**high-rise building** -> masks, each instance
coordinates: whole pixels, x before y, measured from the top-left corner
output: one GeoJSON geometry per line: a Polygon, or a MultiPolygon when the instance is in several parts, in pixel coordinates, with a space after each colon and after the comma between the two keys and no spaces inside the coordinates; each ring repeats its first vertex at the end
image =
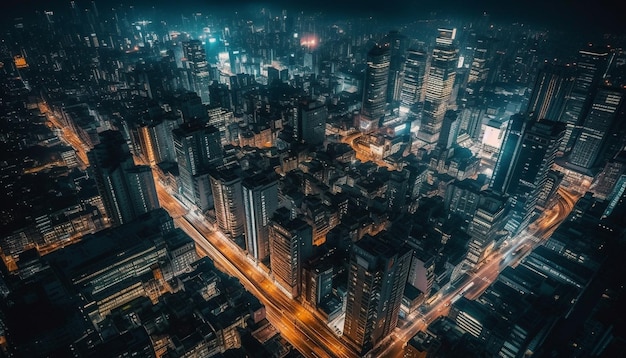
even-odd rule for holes
{"type": "Polygon", "coordinates": [[[507,222],[509,209],[508,197],[502,194],[487,190],[480,193],[479,203],[469,226],[468,233],[472,236],[468,246],[468,252],[465,261],[468,267],[474,267],[486,257],[491,251],[499,238],[503,238],[504,236],[498,237],[504,228],[507,222]]]}
{"type": "Polygon", "coordinates": [[[572,67],[568,66],[545,63],[537,77],[533,88],[527,111],[532,119],[546,119],[559,121],[565,109],[565,103],[570,94],[574,81],[573,71],[572,67]]]}
{"type": "Polygon", "coordinates": [[[271,173],[260,173],[244,179],[242,183],[245,219],[245,226],[246,248],[250,256],[255,260],[261,262],[265,261],[270,253],[269,224],[272,216],[278,205],[278,183],[272,171],[271,173]]]}
{"type": "Polygon", "coordinates": [[[344,336],[361,349],[361,354],[366,352],[391,333],[396,326],[405,285],[407,281],[412,254],[412,249],[404,243],[391,243],[389,238],[383,232],[374,237],[367,235],[353,245],[350,257],[348,278],[347,299],[344,330],[344,336]]]}
{"type": "Polygon", "coordinates": [[[233,240],[244,249],[246,244],[242,239],[244,234],[245,220],[242,183],[242,177],[238,172],[236,167],[229,167],[223,166],[221,167],[209,169],[209,174],[214,203],[217,225],[222,233],[233,240]]]}
{"type": "Polygon", "coordinates": [[[303,263],[310,257],[312,249],[312,227],[303,220],[299,218],[290,219],[289,209],[282,208],[277,210],[269,224],[270,262],[271,271],[273,276],[281,287],[293,298],[298,297],[301,293],[303,285],[303,263]]]}
{"type": "Polygon", "coordinates": [[[401,92],[401,106],[402,111],[409,111],[414,105],[422,100],[422,96],[427,58],[426,52],[422,49],[410,48],[412,49],[407,50],[405,64],[404,75],[401,92]]]}
{"type": "Polygon", "coordinates": [[[459,130],[460,119],[458,119],[458,112],[453,110],[448,110],[445,114],[443,119],[441,131],[438,141],[438,146],[444,149],[449,149],[456,143],[459,130]]]}
{"type": "MultiPolygon", "coordinates": [[[[570,163],[585,169],[590,169],[598,164],[603,165],[606,163],[598,163],[599,159],[603,159],[601,156],[603,150],[606,146],[608,138],[612,135],[617,133],[615,122],[623,119],[624,115],[625,92],[620,89],[602,87],[597,92],[592,101],[591,107],[584,120],[580,134],[574,145],[569,158],[570,163]]],[[[619,143],[623,144],[623,138],[618,139],[617,151],[608,154],[609,158],[617,154],[618,151],[622,149],[619,143]]]]}
{"type": "Polygon", "coordinates": [[[210,167],[220,165],[222,161],[223,157],[220,135],[219,130],[213,126],[208,126],[196,121],[191,122],[186,122],[173,131],[174,145],[178,163],[180,183],[180,193],[188,200],[195,203],[195,198],[198,196],[194,189],[194,178],[199,175],[206,174],[210,167]]]}
{"type": "Polygon", "coordinates": [[[514,163],[522,145],[522,135],[525,130],[527,118],[524,114],[515,114],[510,117],[502,145],[490,182],[490,188],[498,192],[502,193],[506,192],[510,182],[513,169],[512,163],[514,163]]]}
{"type": "Polygon", "coordinates": [[[565,131],[565,123],[546,120],[539,120],[528,123],[522,136],[520,148],[511,169],[510,179],[504,192],[514,198],[515,214],[513,220],[518,228],[523,227],[533,212],[541,191],[544,186],[549,172],[553,164],[565,131]]]}
{"type": "Polygon", "coordinates": [[[318,145],[323,143],[326,137],[325,135],[326,123],[328,112],[326,105],[318,101],[302,101],[298,108],[297,131],[298,138],[297,139],[307,144],[314,145],[318,145]]]}
{"type": "Polygon", "coordinates": [[[456,73],[456,69],[458,61],[458,51],[454,43],[456,35],[456,29],[438,29],[439,33],[436,39],[436,43],[433,51],[427,79],[422,121],[418,134],[418,138],[430,144],[435,144],[439,137],[444,116],[452,98],[453,87],[455,82],[456,73]]]}
{"type": "Polygon", "coordinates": [[[389,68],[386,101],[388,103],[397,103],[400,99],[402,84],[404,69],[404,56],[407,48],[408,38],[397,31],[390,31],[384,38],[385,43],[389,44],[390,52],[390,63],[389,68]]]}
{"type": "Polygon", "coordinates": [[[361,130],[367,132],[376,129],[382,121],[385,113],[390,60],[390,53],[389,44],[381,45],[377,45],[370,50],[367,55],[367,66],[365,74],[361,112],[361,119],[359,125],[361,130]]]}
{"type": "Polygon", "coordinates": [[[578,135],[579,129],[589,108],[591,101],[595,94],[595,89],[602,81],[605,76],[608,69],[610,55],[608,49],[598,48],[590,48],[579,51],[577,62],[574,67],[576,75],[571,92],[565,104],[565,109],[560,120],[568,125],[565,133],[561,150],[567,152],[571,150],[575,142],[578,135]]]}
{"type": "Polygon", "coordinates": [[[163,162],[176,162],[176,157],[172,134],[176,121],[172,119],[161,118],[157,120],[141,123],[137,126],[136,133],[141,154],[143,158],[149,165],[153,166],[163,162]]]}
{"type": "Polygon", "coordinates": [[[478,35],[475,39],[474,49],[468,79],[468,87],[471,88],[473,93],[481,91],[483,86],[487,83],[490,76],[491,68],[490,70],[493,48],[493,38],[478,35]]]}
{"type": "Polygon", "coordinates": [[[210,103],[209,90],[209,86],[211,83],[210,66],[207,60],[206,53],[204,46],[200,40],[191,40],[182,43],[183,48],[184,62],[188,67],[191,70],[192,84],[194,90],[200,97],[203,103],[210,103]]]}
{"type": "Polygon", "coordinates": [[[91,173],[94,178],[105,209],[108,220],[114,227],[131,221],[143,214],[160,207],[150,166],[135,166],[127,142],[119,131],[109,130],[99,133],[100,143],[94,146],[92,150],[88,152],[91,173]]]}

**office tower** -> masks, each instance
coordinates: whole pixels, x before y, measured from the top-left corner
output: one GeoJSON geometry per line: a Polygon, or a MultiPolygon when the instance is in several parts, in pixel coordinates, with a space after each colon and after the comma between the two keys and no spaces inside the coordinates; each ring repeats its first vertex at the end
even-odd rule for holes
{"type": "Polygon", "coordinates": [[[361,130],[366,132],[377,129],[385,114],[387,89],[390,63],[390,50],[388,44],[382,46],[377,45],[370,50],[367,55],[367,66],[365,74],[361,112],[361,121],[359,125],[361,130]]]}
{"type": "Polygon", "coordinates": [[[521,139],[527,122],[527,116],[520,114],[515,114],[510,117],[508,125],[505,133],[504,138],[493,173],[490,180],[490,188],[497,192],[504,193],[508,187],[510,182],[513,169],[512,163],[514,163],[518,154],[519,154],[522,143],[521,139]]]}
{"type": "Polygon", "coordinates": [[[532,119],[546,119],[559,121],[565,109],[565,100],[569,97],[574,81],[573,71],[572,67],[568,66],[545,63],[537,76],[531,95],[527,112],[532,119]]]}
{"type": "Polygon", "coordinates": [[[457,111],[449,110],[445,114],[443,119],[441,131],[438,141],[438,146],[444,149],[449,149],[456,143],[459,127],[460,120],[458,119],[458,115],[457,111]]]}
{"type": "MultiPolygon", "coordinates": [[[[302,271],[303,276],[302,278],[301,295],[303,295],[304,300],[312,306],[317,308],[323,299],[331,295],[334,270],[334,265],[327,255],[319,257],[316,257],[305,261],[302,271]]],[[[269,257],[272,259],[273,255],[269,257]]]]}
{"type": "Polygon", "coordinates": [[[408,38],[397,31],[390,31],[383,40],[387,44],[389,44],[390,53],[390,57],[387,87],[386,102],[389,103],[394,103],[399,101],[401,92],[402,84],[404,59],[404,55],[406,51],[408,40],[408,38]]]}
{"type": "Polygon", "coordinates": [[[426,52],[422,49],[410,48],[412,49],[407,50],[405,63],[404,76],[401,93],[401,101],[402,111],[409,111],[414,105],[422,100],[422,96],[427,58],[426,52]]]}
{"type": "Polygon", "coordinates": [[[275,81],[280,81],[280,77],[279,70],[271,66],[268,66],[267,69],[267,83],[268,85],[272,85],[275,81]]]}
{"type": "Polygon", "coordinates": [[[270,262],[271,271],[274,278],[283,289],[293,298],[297,297],[301,294],[301,290],[303,286],[303,263],[310,257],[312,250],[312,230],[311,226],[298,217],[291,220],[289,210],[285,208],[280,208],[276,212],[269,224],[270,262]]]}
{"type": "Polygon", "coordinates": [[[209,174],[214,203],[217,226],[223,234],[230,238],[243,248],[245,248],[245,243],[242,239],[246,222],[245,218],[243,198],[242,179],[236,168],[223,166],[216,168],[209,169],[209,174]]]}
{"type": "Polygon", "coordinates": [[[91,174],[94,178],[105,209],[108,220],[114,227],[131,221],[145,213],[160,207],[151,170],[149,166],[135,166],[133,159],[126,141],[120,132],[110,130],[99,133],[100,141],[88,154],[91,174]]]}
{"type": "Polygon", "coordinates": [[[218,83],[217,81],[213,81],[209,88],[210,106],[213,108],[222,108],[227,110],[231,110],[231,99],[230,92],[227,85],[222,83],[218,83]]]}
{"type": "Polygon", "coordinates": [[[476,92],[480,92],[488,80],[490,73],[490,69],[493,44],[493,38],[478,35],[475,40],[475,44],[472,61],[468,78],[468,87],[472,89],[472,93],[476,92]]]}
{"type": "Polygon", "coordinates": [[[328,117],[328,110],[325,104],[318,101],[308,100],[300,103],[298,107],[298,113],[296,133],[297,133],[297,139],[307,144],[314,145],[319,145],[323,143],[325,139],[325,135],[326,121],[328,117]]]}
{"type": "Polygon", "coordinates": [[[465,261],[467,267],[474,267],[486,257],[492,250],[498,240],[506,237],[501,234],[508,220],[509,205],[507,196],[487,190],[480,193],[478,204],[468,229],[471,239],[468,246],[468,252],[465,261]]]}
{"type": "Polygon", "coordinates": [[[198,193],[194,189],[194,178],[202,174],[206,174],[210,167],[222,164],[223,156],[219,131],[213,126],[208,126],[196,121],[191,122],[186,122],[173,131],[174,145],[178,163],[180,183],[180,193],[188,200],[194,203],[198,193]]]}
{"type": "Polygon", "coordinates": [[[525,225],[533,212],[540,193],[544,185],[559,148],[565,129],[565,123],[544,120],[528,122],[522,137],[521,146],[515,160],[512,164],[512,172],[505,192],[513,197],[516,211],[513,221],[521,227],[525,225]]]}
{"type": "Polygon", "coordinates": [[[464,224],[460,225],[462,229],[467,229],[476,212],[478,206],[482,188],[478,181],[470,179],[466,179],[461,181],[456,181],[448,185],[445,195],[444,202],[444,206],[447,212],[454,214],[463,220],[464,224]]]}
{"type": "MultiPolygon", "coordinates": [[[[616,127],[624,126],[616,122],[624,119],[625,95],[624,90],[605,87],[601,87],[596,93],[594,97],[590,108],[583,122],[581,132],[573,147],[569,158],[569,162],[584,169],[590,169],[598,164],[603,165],[604,163],[597,163],[603,159],[602,153],[603,149],[607,148],[607,141],[610,137],[619,133],[616,127]]],[[[620,142],[623,146],[623,138],[616,138],[616,144],[613,149],[613,153],[606,153],[609,158],[617,154],[621,149],[620,142]]]]}
{"type": "Polygon", "coordinates": [[[245,226],[246,248],[250,256],[257,261],[262,261],[266,260],[270,252],[269,245],[269,235],[268,228],[270,219],[274,213],[278,205],[278,185],[277,180],[273,174],[274,172],[268,173],[259,173],[244,179],[242,183],[243,196],[245,219],[245,226]]]}
{"type": "Polygon", "coordinates": [[[452,97],[452,93],[456,75],[456,68],[458,60],[458,51],[454,44],[456,33],[456,29],[438,29],[439,33],[436,39],[436,43],[432,53],[432,57],[427,79],[422,121],[418,134],[418,138],[430,144],[435,144],[439,137],[444,116],[452,97]]]}
{"type": "Polygon", "coordinates": [[[600,48],[590,48],[579,51],[577,61],[574,67],[576,74],[572,89],[565,105],[565,110],[560,120],[566,123],[567,127],[561,150],[567,152],[571,150],[577,138],[579,127],[582,123],[594,96],[596,87],[602,83],[609,65],[609,50],[600,48]]]}
{"type": "Polygon", "coordinates": [[[142,158],[145,162],[152,166],[156,165],[162,162],[176,162],[176,156],[173,139],[172,132],[176,124],[176,120],[161,118],[156,120],[139,123],[136,128],[136,134],[142,158]]]}
{"type": "Polygon", "coordinates": [[[412,256],[407,282],[419,290],[427,297],[429,296],[435,279],[435,263],[437,256],[428,253],[423,250],[415,249],[412,256]]]}
{"type": "Polygon", "coordinates": [[[210,103],[209,92],[209,85],[211,84],[210,67],[206,57],[206,52],[204,46],[200,40],[191,40],[182,43],[184,57],[186,66],[191,70],[192,86],[194,90],[202,100],[202,103],[210,103]]]}
{"type": "Polygon", "coordinates": [[[367,235],[360,240],[353,244],[350,257],[348,279],[346,312],[345,317],[344,336],[354,344],[361,349],[361,354],[366,352],[391,333],[396,326],[401,302],[407,280],[412,254],[412,249],[404,243],[391,242],[384,232],[374,237],[367,235]]]}

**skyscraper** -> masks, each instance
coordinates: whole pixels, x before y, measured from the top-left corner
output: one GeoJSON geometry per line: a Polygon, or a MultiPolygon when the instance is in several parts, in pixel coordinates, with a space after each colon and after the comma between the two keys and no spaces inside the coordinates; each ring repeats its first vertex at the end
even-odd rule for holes
{"type": "Polygon", "coordinates": [[[422,100],[422,95],[427,57],[426,52],[422,49],[410,48],[412,49],[407,50],[405,67],[401,93],[401,106],[403,111],[408,111],[417,103],[422,100]]]}
{"type": "Polygon", "coordinates": [[[532,119],[546,119],[559,121],[565,109],[565,102],[571,91],[574,80],[572,67],[545,63],[537,77],[533,88],[527,111],[532,119]]]}
{"type": "Polygon", "coordinates": [[[390,62],[388,76],[388,80],[386,102],[389,103],[393,103],[399,101],[402,87],[404,60],[404,56],[407,46],[408,38],[397,31],[391,31],[385,36],[384,41],[389,44],[390,52],[390,62]]]}
{"type": "Polygon", "coordinates": [[[303,264],[311,255],[312,247],[312,227],[303,220],[299,218],[291,219],[289,209],[282,208],[277,210],[269,225],[270,265],[273,276],[281,287],[289,293],[292,298],[298,297],[301,293],[302,286],[303,264]]]}
{"type": "Polygon", "coordinates": [[[257,261],[262,261],[266,260],[270,252],[269,225],[270,219],[274,213],[278,205],[278,184],[273,172],[269,173],[260,173],[244,179],[242,183],[243,196],[244,200],[245,226],[246,247],[248,254],[257,261]]]}
{"type": "Polygon", "coordinates": [[[521,146],[512,166],[511,177],[504,192],[514,197],[515,211],[514,221],[521,227],[525,225],[533,212],[539,196],[555,158],[565,131],[565,123],[546,120],[539,120],[528,123],[522,136],[521,146]]]}
{"type": "Polygon", "coordinates": [[[318,101],[302,101],[298,108],[297,131],[298,139],[305,143],[313,145],[318,145],[323,143],[326,137],[325,135],[326,123],[328,112],[326,105],[318,101]]]}
{"type": "Polygon", "coordinates": [[[202,103],[210,103],[209,90],[209,85],[211,84],[210,67],[206,57],[206,52],[204,46],[200,40],[191,40],[189,41],[183,42],[183,53],[186,61],[185,62],[191,71],[192,83],[194,90],[202,100],[202,103]]]}
{"type": "Polygon", "coordinates": [[[188,200],[195,203],[195,198],[198,196],[194,189],[194,178],[199,175],[206,174],[210,167],[220,165],[223,157],[219,130],[212,126],[207,126],[197,121],[183,123],[179,128],[173,130],[174,145],[178,163],[180,183],[180,193],[188,200]]]}
{"type": "Polygon", "coordinates": [[[418,138],[430,144],[436,143],[439,137],[444,116],[452,97],[452,93],[456,75],[456,68],[458,60],[458,51],[454,43],[456,33],[456,29],[438,29],[439,33],[436,39],[436,43],[432,53],[432,57],[427,79],[422,122],[418,134],[418,138]]]}
{"type": "Polygon", "coordinates": [[[223,166],[216,168],[210,168],[209,174],[214,203],[217,225],[221,232],[236,242],[240,247],[245,248],[245,243],[242,239],[246,222],[245,220],[242,185],[242,179],[236,167],[229,167],[223,166]]]}
{"type": "Polygon", "coordinates": [[[391,243],[385,233],[380,233],[374,237],[367,235],[353,245],[350,257],[350,264],[348,276],[348,290],[344,331],[344,336],[361,349],[361,353],[367,352],[376,344],[390,334],[397,324],[399,310],[408,276],[413,250],[404,243],[391,243]]]}
{"type": "Polygon", "coordinates": [[[133,159],[126,141],[119,131],[108,130],[100,133],[100,142],[88,154],[91,174],[94,178],[106,212],[107,218],[114,227],[131,221],[145,213],[160,207],[150,166],[135,166],[133,159]]]}
{"type": "MultiPolygon", "coordinates": [[[[601,87],[597,92],[593,99],[590,109],[583,122],[581,132],[572,149],[569,159],[570,163],[585,169],[590,169],[598,164],[602,165],[606,163],[597,163],[602,150],[615,125],[614,122],[618,119],[622,119],[624,109],[625,95],[624,90],[605,87],[601,87]]],[[[618,144],[618,151],[622,149],[618,144]]],[[[623,143],[623,138],[618,140],[623,143]]],[[[612,153],[613,157],[617,152],[612,153]]]]}
{"type": "Polygon", "coordinates": [[[503,193],[506,192],[510,182],[513,169],[512,163],[514,163],[518,154],[519,154],[522,143],[521,139],[527,123],[527,117],[522,114],[513,114],[510,118],[504,137],[503,143],[490,181],[490,188],[497,192],[503,193]]]}
{"type": "Polygon", "coordinates": [[[382,45],[384,46],[377,45],[370,50],[367,55],[367,67],[365,73],[365,78],[363,92],[363,97],[361,111],[361,121],[359,125],[361,130],[366,132],[377,128],[385,114],[387,90],[390,61],[390,53],[389,44],[382,45]]]}
{"type": "Polygon", "coordinates": [[[590,48],[579,51],[578,59],[574,67],[576,75],[571,92],[565,104],[565,109],[560,121],[565,122],[567,127],[562,146],[562,150],[567,152],[571,150],[577,137],[579,131],[579,127],[582,123],[590,105],[590,103],[595,94],[595,90],[605,76],[608,68],[609,60],[609,53],[607,49],[597,48],[590,48]]]}

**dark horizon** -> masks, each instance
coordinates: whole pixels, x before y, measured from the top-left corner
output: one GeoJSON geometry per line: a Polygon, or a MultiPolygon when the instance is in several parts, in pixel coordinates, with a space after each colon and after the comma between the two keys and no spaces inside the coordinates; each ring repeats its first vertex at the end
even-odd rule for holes
{"type": "MultiPolygon", "coordinates": [[[[415,2],[410,0],[389,0],[384,2],[371,0],[349,0],[341,1],[321,0],[296,4],[288,0],[241,0],[226,2],[222,4],[208,1],[197,1],[185,0],[174,2],[159,0],[139,0],[116,3],[136,6],[139,10],[153,8],[162,11],[177,12],[181,14],[197,11],[231,11],[251,12],[262,7],[276,10],[285,9],[292,11],[302,11],[311,13],[320,12],[336,18],[372,17],[377,20],[392,22],[407,22],[432,18],[451,17],[478,18],[485,12],[492,23],[521,23],[536,27],[577,33],[600,34],[606,33],[619,34],[625,33],[626,27],[623,22],[623,17],[608,0],[594,2],[592,6],[587,2],[581,0],[569,1],[564,0],[545,2],[536,0],[528,2],[510,2],[505,5],[496,0],[486,0],[467,2],[456,0],[442,2],[433,0],[415,2]]],[[[69,8],[70,1],[25,0],[18,2],[13,2],[3,10],[5,18],[27,17],[41,10],[63,11],[69,8]]],[[[90,1],[76,0],[79,9],[89,7],[90,1]]],[[[96,0],[96,5],[100,11],[104,11],[108,3],[96,0]]]]}

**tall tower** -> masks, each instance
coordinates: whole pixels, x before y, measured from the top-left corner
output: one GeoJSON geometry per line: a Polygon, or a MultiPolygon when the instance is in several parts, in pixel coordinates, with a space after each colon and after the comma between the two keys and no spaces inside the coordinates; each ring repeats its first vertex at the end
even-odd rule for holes
{"type": "Polygon", "coordinates": [[[518,227],[524,227],[534,210],[540,193],[545,184],[549,172],[553,164],[565,131],[565,123],[546,120],[539,120],[528,123],[523,134],[518,154],[513,165],[510,180],[504,192],[514,197],[515,211],[514,220],[518,227]]]}
{"type": "Polygon", "coordinates": [[[200,97],[203,103],[210,103],[209,90],[209,86],[211,83],[210,66],[207,60],[205,48],[201,41],[197,40],[190,40],[182,44],[183,48],[183,52],[188,68],[190,68],[193,83],[192,84],[194,90],[200,97]]]}
{"type": "Polygon", "coordinates": [[[456,35],[456,29],[438,29],[439,33],[436,39],[436,43],[433,52],[427,79],[422,121],[418,134],[418,138],[430,144],[436,143],[439,137],[444,116],[452,97],[452,93],[456,75],[456,68],[458,60],[458,50],[453,43],[456,35]]]}
{"type": "Polygon", "coordinates": [[[400,99],[402,83],[404,62],[404,55],[406,51],[408,40],[408,38],[397,31],[391,31],[385,36],[384,41],[389,44],[390,52],[390,62],[388,76],[388,82],[386,100],[387,103],[397,103],[400,99]]]}
{"type": "Polygon", "coordinates": [[[608,49],[598,48],[589,48],[579,51],[577,63],[575,65],[575,78],[571,92],[565,104],[565,110],[560,121],[564,122],[568,125],[566,131],[561,149],[566,152],[571,150],[576,140],[579,131],[579,127],[582,123],[593,98],[596,87],[601,84],[608,68],[610,55],[608,49]]]}
{"type": "Polygon", "coordinates": [[[131,221],[143,214],[160,207],[150,166],[135,166],[133,159],[126,141],[120,132],[109,130],[100,133],[100,142],[88,154],[91,173],[95,180],[98,190],[103,202],[107,217],[114,227],[131,221]]]}
{"type": "Polygon", "coordinates": [[[301,293],[303,281],[303,263],[310,257],[312,250],[312,227],[302,219],[296,218],[291,220],[289,210],[285,208],[280,208],[276,212],[269,225],[270,260],[270,265],[273,276],[282,288],[289,292],[292,298],[298,297],[301,293]]]}
{"type": "Polygon", "coordinates": [[[377,128],[385,114],[387,90],[390,61],[390,53],[389,44],[382,45],[384,46],[377,45],[368,52],[367,57],[367,67],[365,73],[365,77],[361,113],[361,121],[359,125],[361,130],[367,132],[377,128]]]}
{"type": "Polygon", "coordinates": [[[219,130],[212,126],[205,125],[197,121],[185,122],[173,131],[175,153],[178,161],[181,194],[191,202],[195,202],[196,195],[194,183],[194,178],[199,175],[207,173],[210,167],[220,165],[223,157],[219,130]]]}
{"type": "MultiPolygon", "coordinates": [[[[594,97],[589,111],[584,120],[580,134],[573,147],[569,160],[571,164],[581,167],[585,169],[590,169],[598,164],[604,165],[606,163],[598,163],[600,158],[601,150],[605,147],[608,137],[614,134],[612,130],[615,126],[614,122],[619,118],[622,119],[624,110],[625,94],[623,90],[604,87],[599,89],[594,97]]],[[[617,153],[622,148],[618,145],[617,151],[609,154],[609,158],[617,153]]],[[[617,140],[623,143],[623,138],[617,140]]]]}
{"type": "Polygon", "coordinates": [[[272,171],[271,173],[260,173],[244,179],[242,183],[243,196],[244,200],[245,226],[246,248],[249,254],[257,261],[262,261],[266,260],[270,252],[269,235],[269,222],[278,205],[278,183],[272,171]]]}
{"type": "Polygon", "coordinates": [[[211,189],[213,195],[216,219],[218,227],[223,234],[230,238],[243,248],[245,248],[245,243],[242,238],[246,221],[245,220],[242,184],[242,179],[236,168],[223,166],[218,168],[210,168],[209,174],[211,189]]]}
{"type": "Polygon", "coordinates": [[[313,145],[319,145],[323,143],[325,139],[325,134],[326,122],[328,115],[328,110],[325,104],[318,101],[305,101],[300,103],[298,110],[297,131],[298,139],[305,143],[313,145]]]}
{"type": "Polygon", "coordinates": [[[568,66],[558,65],[546,63],[538,75],[533,88],[527,112],[529,113],[532,119],[546,119],[559,121],[564,111],[566,99],[570,94],[574,80],[572,68],[568,66]]]}
{"type": "Polygon", "coordinates": [[[522,143],[522,137],[527,121],[527,116],[520,114],[515,114],[510,117],[502,145],[490,182],[490,188],[499,193],[505,193],[509,185],[513,168],[512,163],[514,163],[520,151],[522,143]]]}
{"type": "Polygon", "coordinates": [[[348,290],[344,331],[344,336],[361,349],[361,354],[366,352],[391,333],[396,326],[401,302],[407,280],[413,250],[404,243],[392,243],[381,233],[374,237],[367,235],[353,245],[348,276],[348,290]]]}
{"type": "Polygon", "coordinates": [[[422,100],[422,96],[427,56],[426,52],[422,49],[410,48],[412,49],[407,50],[405,67],[401,93],[401,111],[409,111],[414,105],[422,100]]]}

